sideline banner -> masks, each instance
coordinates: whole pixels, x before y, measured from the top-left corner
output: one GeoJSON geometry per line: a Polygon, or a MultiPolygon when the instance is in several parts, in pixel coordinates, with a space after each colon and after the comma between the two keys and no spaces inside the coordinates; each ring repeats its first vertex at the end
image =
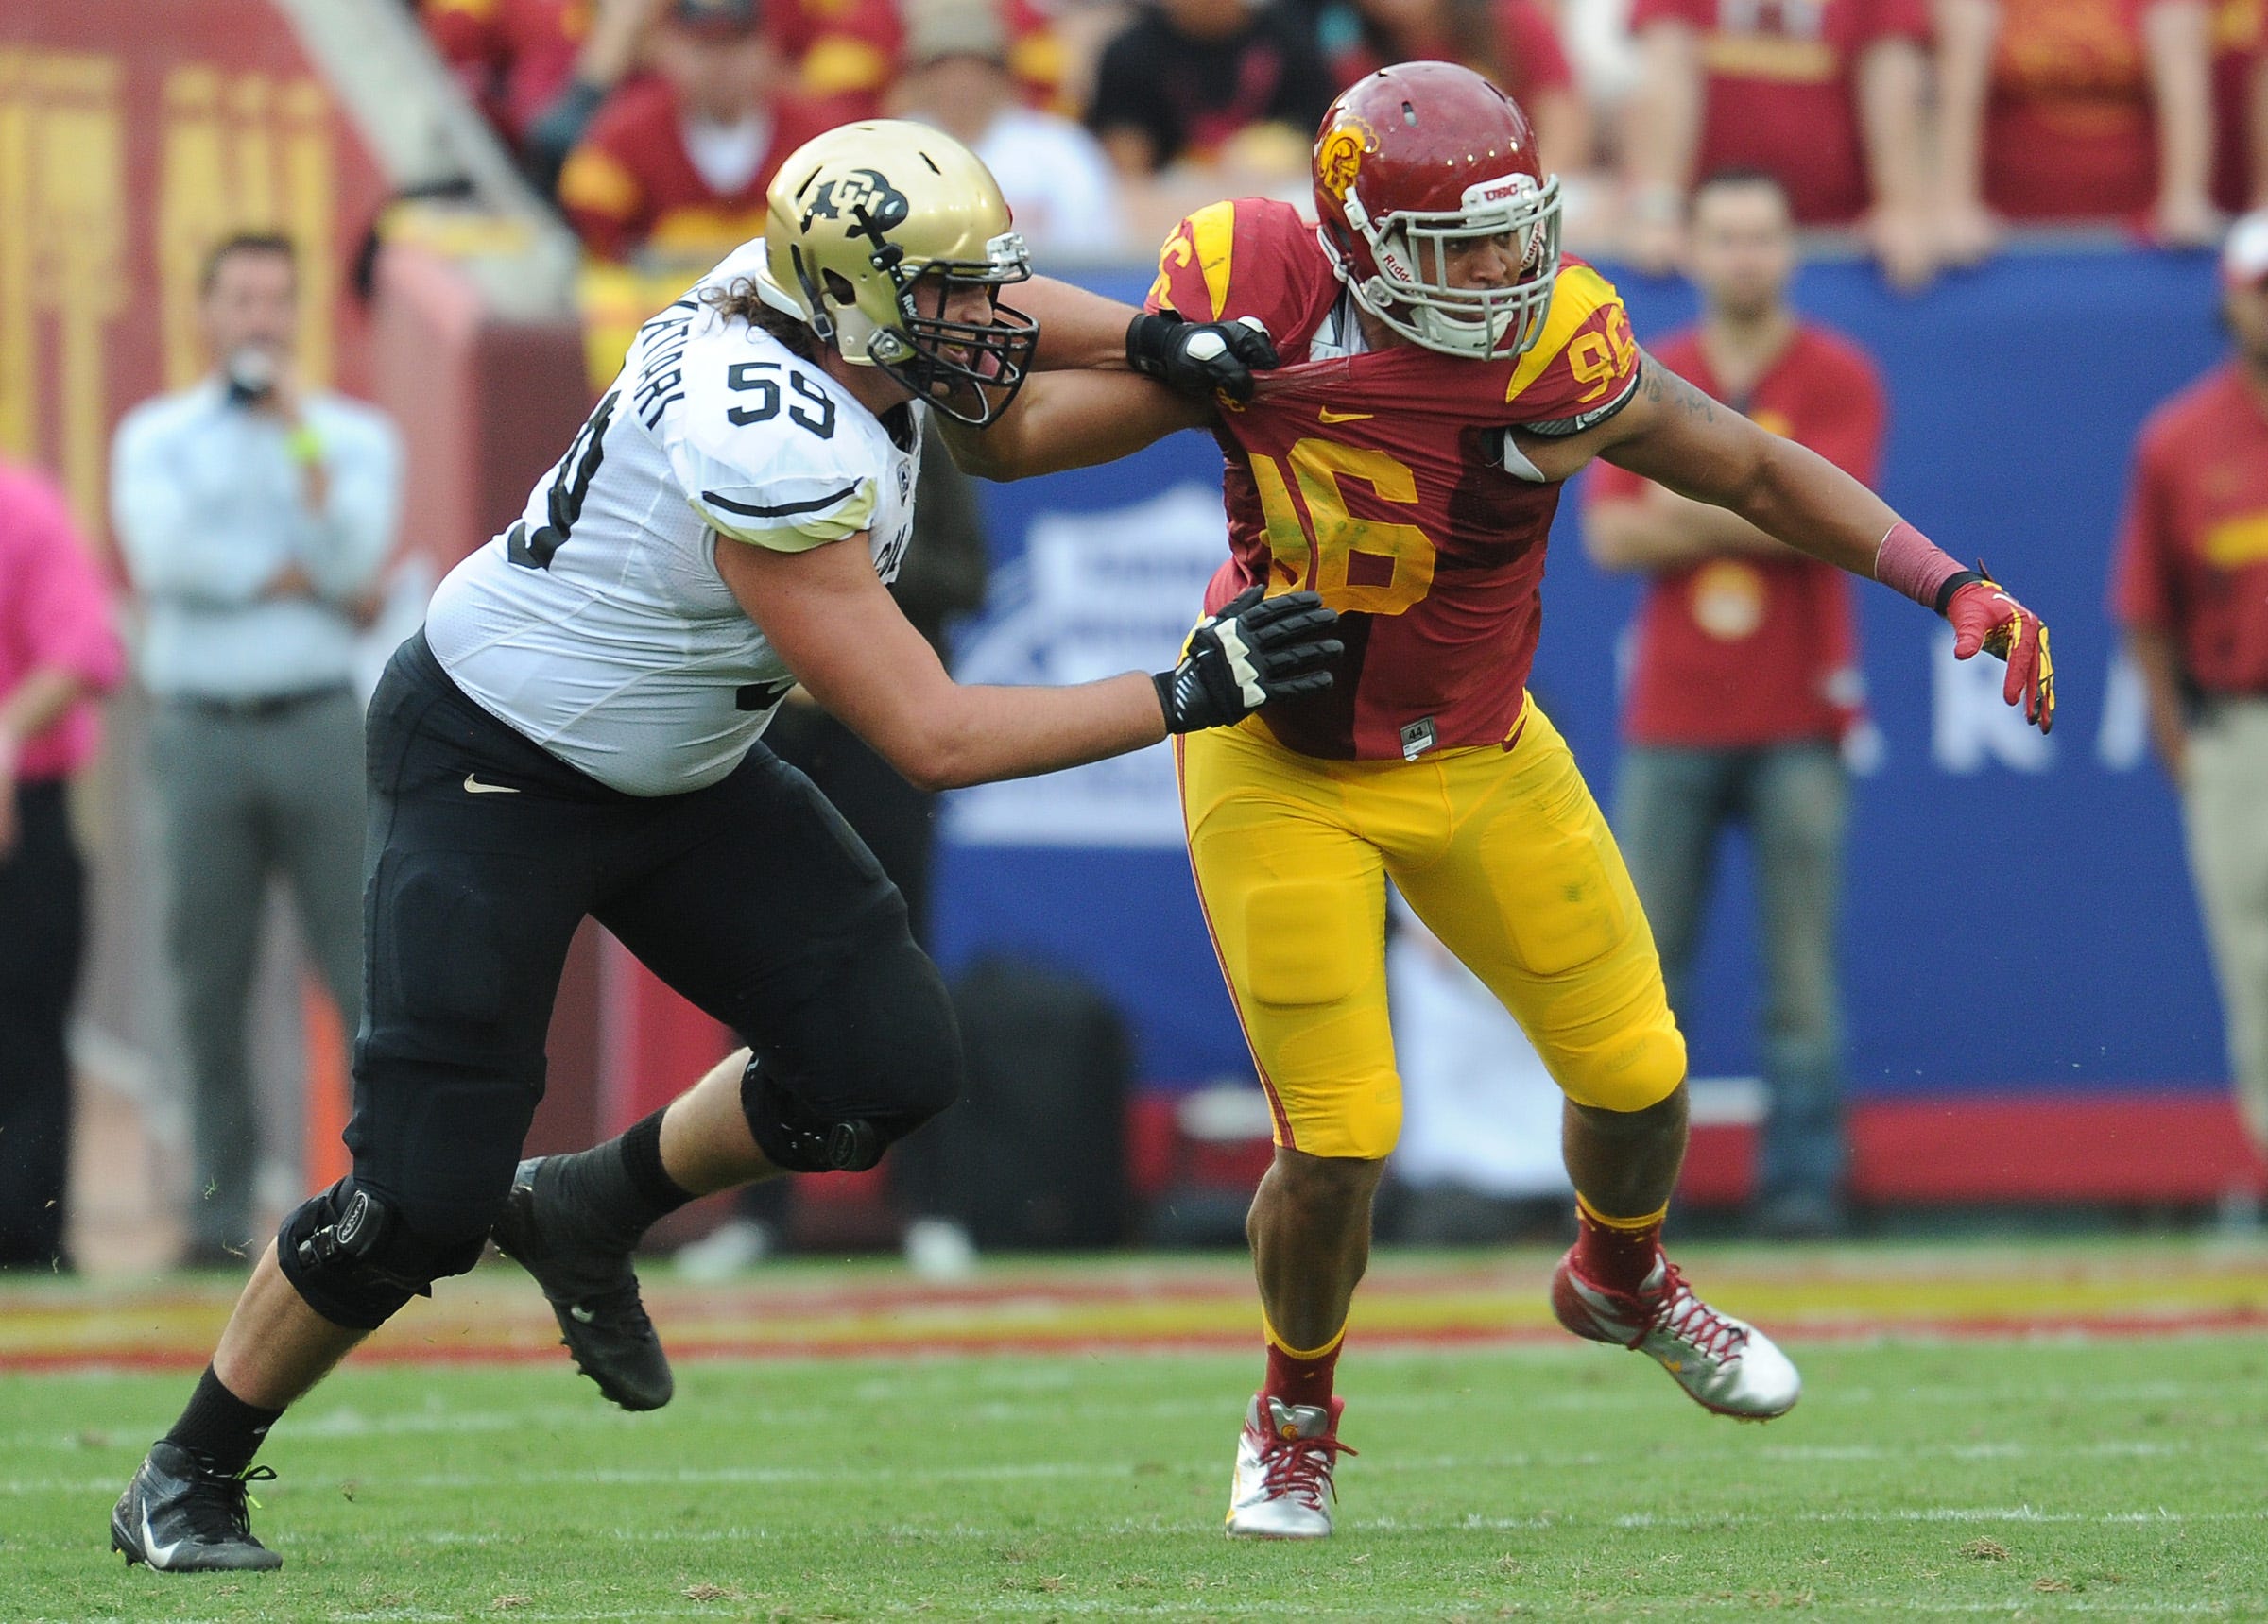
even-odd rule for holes
{"type": "MultiPolygon", "coordinates": [[[[1882,365],[1892,400],[1884,494],[1959,557],[1984,556],[2053,627],[2061,700],[2056,734],[2042,740],[2000,703],[1998,663],[1955,664],[1943,625],[1885,590],[1860,586],[1864,663],[1882,749],[1855,796],[1842,947],[1853,1086],[1880,1094],[1956,1089],[2219,1086],[2225,1074],[2221,1030],[2171,791],[2149,757],[2139,686],[2117,656],[2102,601],[2134,435],[2147,413],[2222,354],[2209,258],[2112,250],[2033,251],[1903,299],[1860,264],[1811,266],[1796,294],[1806,313],[1857,338],[1882,365]]],[[[948,967],[982,949],[1009,949],[1075,966],[1106,986],[1135,1020],[1143,1078],[1177,1086],[1250,1070],[1191,889],[1168,755],[1163,749],[1074,773],[959,794],[948,810],[936,912],[948,967]]],[[[990,606],[958,639],[959,674],[968,680],[1067,681],[1169,661],[1224,549],[1217,448],[1190,433],[1114,466],[986,490],[999,571],[990,606]]],[[[1536,689],[1611,809],[1617,739],[1616,648],[1638,602],[1635,582],[1604,576],[1581,556],[1571,489],[1553,540],[1536,689]]],[[[1726,849],[1691,1032],[1696,1075],[1749,1075],[1758,1064],[1753,901],[1739,839],[1726,849]]],[[[1691,319],[1692,296],[1676,282],[1618,276],[1641,338],[1691,319]]],[[[1137,300],[1147,281],[1130,275],[1095,285],[1137,300]]]]}
{"type": "Polygon", "coordinates": [[[364,392],[368,385],[367,327],[342,292],[347,260],[387,192],[385,181],[281,13],[266,0],[9,0],[0,33],[0,453],[53,470],[88,535],[106,536],[108,440],[118,417],[146,397],[190,384],[206,369],[196,318],[197,274],[211,245],[236,229],[285,231],[301,248],[301,366],[309,382],[364,392]]]}

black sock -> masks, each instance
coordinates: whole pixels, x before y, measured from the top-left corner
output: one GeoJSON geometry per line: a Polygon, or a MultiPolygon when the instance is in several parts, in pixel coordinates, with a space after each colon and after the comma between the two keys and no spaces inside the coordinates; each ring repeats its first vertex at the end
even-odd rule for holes
{"type": "Polygon", "coordinates": [[[661,1130],[664,1111],[658,1110],[611,1140],[586,1151],[558,1158],[557,1177],[569,1202],[564,1205],[591,1226],[593,1237],[625,1251],[633,1249],[650,1225],[696,1198],[668,1176],[661,1155],[661,1130]]]}
{"type": "Polygon", "coordinates": [[[248,1404],[229,1391],[208,1363],[185,1410],[166,1435],[165,1441],[198,1454],[223,1474],[235,1475],[247,1469],[273,1424],[284,1411],[248,1404]]]}

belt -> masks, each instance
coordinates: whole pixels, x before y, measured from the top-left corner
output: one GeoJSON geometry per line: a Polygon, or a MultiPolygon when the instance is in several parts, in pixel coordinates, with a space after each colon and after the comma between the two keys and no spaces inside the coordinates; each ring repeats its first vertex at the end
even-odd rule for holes
{"type": "Polygon", "coordinates": [[[352,690],[350,684],[340,683],[279,694],[234,697],[169,695],[165,703],[204,715],[238,720],[268,719],[317,702],[351,696],[352,690]]]}

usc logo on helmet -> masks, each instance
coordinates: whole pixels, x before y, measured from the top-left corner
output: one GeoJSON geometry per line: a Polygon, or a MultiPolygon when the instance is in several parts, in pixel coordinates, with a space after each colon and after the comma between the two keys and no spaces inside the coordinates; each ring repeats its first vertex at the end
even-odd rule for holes
{"type": "Polygon", "coordinates": [[[1325,135],[1316,149],[1315,173],[1320,186],[1343,201],[1357,179],[1363,158],[1375,145],[1374,133],[1357,120],[1339,124],[1325,135]]]}

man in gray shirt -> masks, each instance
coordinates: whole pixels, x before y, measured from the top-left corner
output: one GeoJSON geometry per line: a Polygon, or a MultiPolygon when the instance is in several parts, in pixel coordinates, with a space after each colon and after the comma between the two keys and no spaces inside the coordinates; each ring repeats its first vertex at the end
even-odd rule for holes
{"type": "Polygon", "coordinates": [[[360,709],[351,686],[356,632],[370,617],[399,510],[401,453],[393,426],[373,408],[300,385],[292,355],[300,311],[296,258],[288,239],[247,233],[220,243],[205,265],[199,315],[216,370],[192,388],[141,403],[120,424],[112,459],[115,531],[146,615],[140,675],[157,702],[150,762],[169,860],[168,935],[194,1089],[196,1158],[190,1262],[240,1266],[256,1221],[250,1207],[259,1139],[248,1064],[247,1012],[267,878],[279,871],[289,882],[309,949],[351,1034],[360,1017],[360,902],[364,802],[360,709]]]}

